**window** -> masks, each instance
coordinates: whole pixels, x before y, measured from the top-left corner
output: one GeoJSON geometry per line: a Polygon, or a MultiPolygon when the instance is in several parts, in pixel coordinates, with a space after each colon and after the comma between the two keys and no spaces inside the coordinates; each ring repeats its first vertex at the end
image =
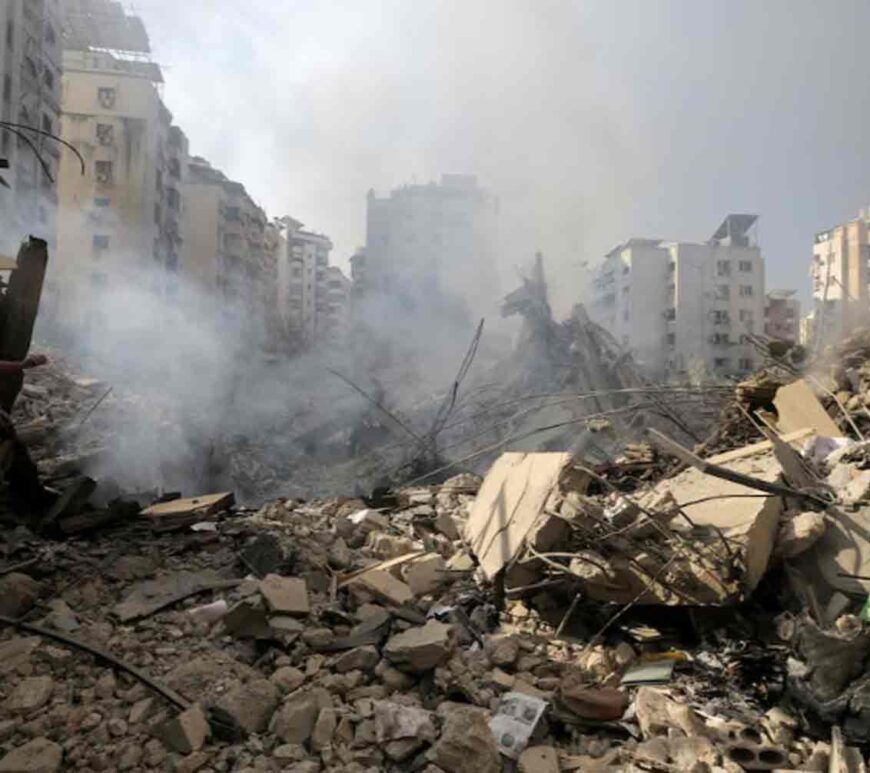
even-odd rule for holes
{"type": "Polygon", "coordinates": [[[42,125],[41,127],[43,131],[49,133],[53,133],[53,126],[51,118],[47,115],[43,113],[42,120],[42,125]]]}
{"type": "Polygon", "coordinates": [[[628,321],[629,319],[629,311],[627,308],[623,313],[623,319],[624,321],[628,321]]]}
{"type": "Polygon", "coordinates": [[[753,287],[750,285],[741,285],[739,293],[741,297],[753,297],[753,287]]]}
{"type": "Polygon", "coordinates": [[[12,87],[12,83],[11,76],[5,73],[3,83],[3,101],[7,102],[11,100],[12,87]]]}
{"type": "Polygon", "coordinates": [[[110,146],[114,144],[114,126],[111,124],[106,124],[98,123],[96,126],[96,137],[99,144],[105,146],[110,146]]]}
{"type": "Polygon", "coordinates": [[[747,273],[752,271],[752,261],[745,260],[741,260],[739,263],[739,271],[747,273]]]}
{"type": "Polygon", "coordinates": [[[787,319],[792,320],[795,318],[795,309],[790,307],[786,309],[785,315],[787,319]]]}
{"type": "Polygon", "coordinates": [[[106,109],[113,109],[116,103],[116,92],[115,88],[109,87],[99,87],[97,90],[97,96],[99,105],[106,109]]]}
{"type": "Polygon", "coordinates": [[[623,295],[627,295],[629,293],[630,289],[628,285],[622,287],[622,293],[623,295]]]}
{"type": "Polygon", "coordinates": [[[716,358],[712,361],[715,368],[726,368],[730,366],[730,358],[716,358]]]}
{"type": "Polygon", "coordinates": [[[668,263],[668,273],[672,275],[675,271],[676,266],[675,262],[672,261],[668,263]]]}
{"type": "Polygon", "coordinates": [[[161,221],[161,208],[159,203],[156,203],[154,209],[154,218],[155,224],[159,225],[161,221]]]}
{"type": "Polygon", "coordinates": [[[43,80],[45,85],[47,86],[49,90],[53,90],[54,86],[54,75],[50,68],[45,67],[43,74],[43,80]]]}
{"type": "Polygon", "coordinates": [[[730,299],[730,285],[719,285],[716,289],[716,298],[720,300],[726,300],[730,299]]]}
{"type": "Polygon", "coordinates": [[[730,261],[726,260],[717,260],[717,276],[730,276],[731,270],[731,266],[730,261]]]}
{"type": "Polygon", "coordinates": [[[97,182],[105,184],[110,184],[113,179],[113,163],[110,161],[95,161],[95,171],[97,182]]]}
{"type": "Polygon", "coordinates": [[[715,345],[729,345],[729,335],[726,333],[714,333],[710,338],[711,343],[715,345]]]}
{"type": "Polygon", "coordinates": [[[106,250],[109,248],[109,235],[101,235],[95,234],[92,238],[92,242],[93,248],[95,252],[106,250]]]}
{"type": "Polygon", "coordinates": [[[11,19],[8,19],[6,26],[6,45],[11,49],[13,48],[14,40],[14,28],[13,23],[11,19]]]}
{"type": "Polygon", "coordinates": [[[24,62],[27,66],[30,75],[35,78],[37,77],[38,73],[36,65],[33,59],[30,56],[26,55],[23,58],[24,62]]]}
{"type": "Polygon", "coordinates": [[[300,267],[296,266],[294,266],[291,270],[291,276],[294,278],[301,278],[302,274],[302,271],[300,267]]]}
{"type": "Polygon", "coordinates": [[[107,207],[111,206],[111,199],[108,197],[95,197],[94,200],[94,207],[107,207]]]}
{"type": "Polygon", "coordinates": [[[162,170],[158,169],[156,173],[156,189],[162,192],[163,184],[163,179],[162,170]]]}
{"type": "Polygon", "coordinates": [[[180,208],[180,195],[177,189],[173,188],[169,188],[167,195],[167,203],[170,209],[177,212],[180,208]]]}
{"type": "Polygon", "coordinates": [[[752,369],[753,365],[752,364],[752,360],[748,358],[741,358],[739,361],[739,368],[744,371],[748,371],[752,369]]]}
{"type": "Polygon", "coordinates": [[[666,336],[666,342],[668,346],[675,346],[676,339],[675,334],[676,333],[668,333],[666,336]]]}
{"type": "Polygon", "coordinates": [[[622,270],[622,274],[624,275],[628,275],[630,272],[630,267],[627,265],[625,265],[622,270]]]}
{"type": "Polygon", "coordinates": [[[54,46],[56,42],[56,34],[52,25],[47,23],[45,29],[45,40],[49,45],[54,46]]]}
{"type": "Polygon", "coordinates": [[[712,312],[712,316],[714,324],[730,324],[730,313],[726,310],[715,310],[712,312]]]}
{"type": "Polygon", "coordinates": [[[739,318],[741,322],[752,322],[754,318],[752,310],[745,309],[741,309],[739,312],[739,318]]]}
{"type": "Polygon", "coordinates": [[[676,313],[675,308],[671,307],[673,308],[668,308],[665,312],[665,319],[668,321],[674,321],[676,317],[676,313]]]}

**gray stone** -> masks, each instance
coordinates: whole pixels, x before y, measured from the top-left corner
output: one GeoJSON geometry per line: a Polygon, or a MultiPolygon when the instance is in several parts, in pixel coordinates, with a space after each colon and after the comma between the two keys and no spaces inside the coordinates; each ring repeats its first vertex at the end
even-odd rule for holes
{"type": "Polygon", "coordinates": [[[54,682],[50,676],[38,676],[24,679],[15,688],[6,703],[7,710],[11,712],[26,714],[41,708],[50,700],[54,690],[54,682]]]}
{"type": "Polygon", "coordinates": [[[378,743],[407,738],[417,738],[427,741],[434,741],[437,736],[433,713],[420,708],[387,701],[378,701],[374,707],[375,730],[378,743]]]}
{"type": "Polygon", "coordinates": [[[444,706],[439,707],[439,714],[443,713],[445,717],[441,735],[437,743],[431,748],[431,761],[450,773],[500,773],[502,766],[495,740],[489,726],[489,717],[486,711],[477,707],[463,706],[444,706]]]}
{"type": "Polygon", "coordinates": [[[259,733],[266,729],[273,714],[279,703],[280,693],[276,685],[265,679],[256,679],[234,687],[217,701],[217,705],[229,713],[248,733],[259,733]]]}
{"type": "Polygon", "coordinates": [[[355,670],[370,671],[374,669],[380,660],[380,655],[376,647],[368,645],[355,648],[344,653],[337,659],[334,666],[334,670],[340,673],[344,673],[355,670]]]}
{"type": "Polygon", "coordinates": [[[290,693],[302,685],[305,680],[305,676],[303,672],[296,668],[291,666],[284,666],[277,669],[270,677],[270,681],[281,689],[284,693],[290,693]]]}
{"type": "Polygon", "coordinates": [[[303,744],[310,738],[321,710],[332,706],[331,695],[321,687],[305,691],[296,693],[289,696],[273,715],[270,727],[271,732],[284,742],[290,744],[303,744]]]}
{"type": "Polygon", "coordinates": [[[204,712],[198,704],[193,704],[183,712],[161,724],[155,729],[155,733],[169,749],[185,755],[201,749],[210,732],[209,726],[204,712]]]}
{"type": "Polygon", "coordinates": [[[332,740],[338,721],[335,709],[328,707],[320,710],[319,714],[311,734],[311,748],[316,751],[321,751],[331,744],[332,740]]]}

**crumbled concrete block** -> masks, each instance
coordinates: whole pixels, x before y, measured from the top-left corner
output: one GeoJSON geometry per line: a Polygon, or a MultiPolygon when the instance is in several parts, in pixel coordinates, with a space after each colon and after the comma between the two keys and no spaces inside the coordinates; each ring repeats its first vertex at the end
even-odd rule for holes
{"type": "Polygon", "coordinates": [[[322,709],[331,707],[332,701],[329,692],[321,688],[315,688],[301,693],[297,693],[289,696],[273,715],[270,727],[271,732],[284,742],[292,744],[303,744],[310,738],[313,731],[318,717],[322,709]]]}
{"type": "Polygon", "coordinates": [[[384,570],[372,570],[366,572],[353,580],[349,586],[352,591],[360,590],[376,599],[396,606],[400,606],[413,600],[414,596],[408,585],[384,570]]]}
{"type": "Polygon", "coordinates": [[[235,721],[249,733],[259,733],[266,729],[273,714],[278,705],[280,694],[278,687],[268,680],[260,678],[238,685],[231,689],[216,702],[218,706],[232,716],[235,721]]]}
{"type": "Polygon", "coordinates": [[[170,750],[185,754],[201,749],[210,732],[209,724],[203,710],[199,704],[194,704],[176,716],[162,723],[155,728],[155,734],[170,750]]]}
{"type": "Polygon", "coordinates": [[[334,670],[340,673],[346,673],[350,671],[359,670],[367,672],[373,670],[377,665],[380,660],[380,655],[377,648],[371,645],[367,645],[352,649],[339,656],[334,665],[334,670]]]}
{"type": "Polygon", "coordinates": [[[313,728],[310,741],[312,750],[321,751],[331,744],[337,725],[337,715],[335,709],[331,707],[321,708],[313,728]]]}
{"type": "Polygon", "coordinates": [[[37,676],[23,679],[14,689],[6,702],[6,708],[9,712],[27,714],[44,706],[50,700],[54,690],[54,680],[49,676],[37,676]]]}
{"type": "Polygon", "coordinates": [[[63,750],[61,746],[45,738],[40,737],[14,749],[0,759],[0,773],[54,773],[61,769],[63,750]]]}
{"type": "Polygon", "coordinates": [[[284,577],[274,574],[269,574],[260,582],[259,589],[269,610],[274,613],[293,616],[307,616],[310,610],[307,587],[304,579],[284,577]]]}
{"type": "Polygon", "coordinates": [[[502,769],[501,759],[489,725],[489,716],[485,710],[476,707],[441,704],[438,711],[445,717],[440,738],[431,750],[431,761],[446,771],[453,773],[499,773],[502,769]]]}
{"type": "Polygon", "coordinates": [[[378,701],[374,707],[375,729],[376,737],[379,744],[399,739],[416,738],[428,741],[434,741],[437,735],[433,713],[417,707],[386,701],[378,701]]]}
{"type": "Polygon", "coordinates": [[[431,553],[411,562],[404,568],[404,577],[414,596],[422,596],[433,592],[444,583],[446,578],[444,571],[446,567],[443,559],[439,554],[431,553]]]}
{"type": "Polygon", "coordinates": [[[289,666],[283,666],[272,673],[269,680],[285,693],[289,693],[294,691],[304,683],[306,677],[304,673],[295,667],[289,666]]]}
{"type": "Polygon", "coordinates": [[[430,619],[424,626],[411,628],[390,638],[387,642],[383,651],[386,658],[399,670],[414,673],[430,670],[448,661],[451,649],[450,635],[451,626],[430,619]]]}

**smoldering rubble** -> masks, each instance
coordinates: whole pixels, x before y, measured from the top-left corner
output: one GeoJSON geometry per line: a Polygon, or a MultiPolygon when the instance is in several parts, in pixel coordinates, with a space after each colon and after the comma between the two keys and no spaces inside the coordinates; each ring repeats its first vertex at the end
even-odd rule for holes
{"type": "MultiPolygon", "coordinates": [[[[0,530],[0,771],[111,770],[243,771],[615,771],[864,770],[870,671],[870,543],[865,524],[870,505],[870,330],[862,330],[812,361],[771,352],[766,368],[740,384],[702,387],[651,385],[579,307],[565,323],[552,319],[540,264],[503,309],[523,320],[523,343],[507,362],[483,364],[480,382],[469,375],[479,337],[475,332],[454,377],[413,408],[392,403],[386,378],[380,391],[347,372],[335,381],[368,407],[354,437],[362,462],[347,457],[320,474],[340,482],[360,471],[383,484],[325,497],[273,496],[285,469],[268,452],[279,441],[236,442],[237,472],[200,478],[196,489],[137,488],[98,473],[124,443],[122,417],[150,412],[156,429],[180,432],[174,414],[106,382],[74,374],[75,362],[57,362],[31,373],[16,400],[3,449],[28,454],[45,499],[23,500],[19,467],[5,466],[0,530]],[[483,387],[498,372],[497,390],[483,387]]],[[[309,469],[352,428],[309,417],[309,469]]]]}

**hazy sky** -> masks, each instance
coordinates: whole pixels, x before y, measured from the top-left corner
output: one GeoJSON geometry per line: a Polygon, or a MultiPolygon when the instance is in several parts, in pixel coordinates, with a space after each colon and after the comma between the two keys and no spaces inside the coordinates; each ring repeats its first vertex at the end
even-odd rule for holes
{"type": "Polygon", "coordinates": [[[190,139],[192,149],[243,183],[271,215],[288,214],[333,237],[340,266],[365,236],[365,193],[370,186],[381,192],[404,182],[425,182],[445,172],[474,173],[501,198],[508,239],[503,262],[509,272],[543,248],[565,301],[581,284],[581,261],[595,262],[613,245],[633,235],[687,240],[708,238],[727,212],[758,212],[769,287],[808,287],[807,266],[814,232],[853,215],[870,200],[870,64],[866,42],[870,29],[870,4],[864,0],[355,0],[136,0],[135,7],[148,26],[157,60],[165,66],[167,104],[190,139]]]}

